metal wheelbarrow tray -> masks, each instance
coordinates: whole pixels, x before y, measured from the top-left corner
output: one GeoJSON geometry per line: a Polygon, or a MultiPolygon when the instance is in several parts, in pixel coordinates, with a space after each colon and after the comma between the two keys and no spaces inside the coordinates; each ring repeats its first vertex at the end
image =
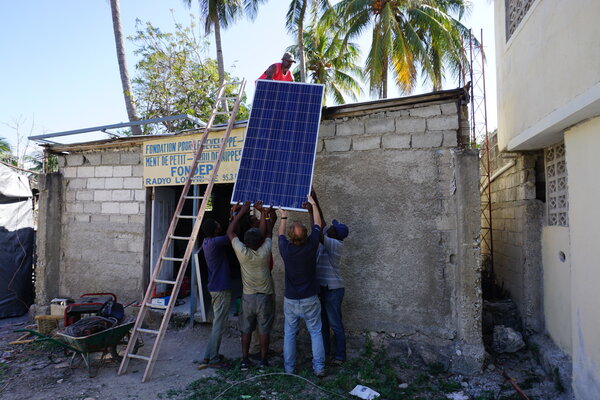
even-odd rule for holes
{"type": "Polygon", "coordinates": [[[123,337],[127,335],[136,321],[132,321],[83,337],[74,337],[61,332],[57,332],[58,340],[42,334],[36,331],[25,329],[18,331],[27,331],[41,338],[41,341],[50,341],[74,353],[71,359],[71,368],[77,355],[80,354],[87,368],[88,373],[90,377],[96,376],[91,372],[90,354],[96,352],[103,352],[102,358],[105,354],[110,352],[113,357],[117,358],[116,346],[121,343],[123,337]]]}

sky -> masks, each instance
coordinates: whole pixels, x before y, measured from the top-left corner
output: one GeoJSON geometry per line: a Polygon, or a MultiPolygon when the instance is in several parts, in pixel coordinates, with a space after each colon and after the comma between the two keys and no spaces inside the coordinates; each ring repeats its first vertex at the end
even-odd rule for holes
{"type": "MultiPolygon", "coordinates": [[[[15,152],[23,153],[26,149],[27,136],[126,122],[127,118],[118,69],[109,0],[31,0],[4,2],[0,7],[0,53],[4,57],[0,67],[0,136],[8,139],[15,152]],[[18,125],[20,136],[11,126],[18,125]]],[[[253,21],[241,20],[222,34],[226,70],[235,76],[244,77],[251,83],[272,63],[278,61],[287,47],[293,44],[294,37],[285,30],[285,16],[289,4],[289,0],[270,0],[259,9],[258,17],[253,21]]],[[[181,23],[189,23],[191,12],[198,16],[198,4],[192,0],[192,9],[186,7],[183,0],[121,0],[121,17],[125,37],[135,34],[136,20],[148,21],[166,32],[173,30],[174,19],[181,23]]],[[[493,18],[493,2],[489,0],[472,0],[471,14],[461,21],[478,35],[482,28],[487,59],[486,74],[488,125],[491,131],[496,127],[496,96],[493,18]]],[[[130,76],[134,76],[136,60],[134,43],[126,39],[127,62],[130,76]]],[[[91,134],[57,140],[61,142],[86,141],[100,138],[91,134]]],[[[357,41],[364,55],[368,52],[370,37],[367,33],[357,41]]],[[[444,90],[458,87],[458,82],[445,82],[444,90]]],[[[251,100],[254,86],[248,83],[246,92],[251,100]]],[[[414,94],[425,93],[431,89],[420,86],[414,94]]],[[[402,96],[390,86],[389,97],[402,96]]],[[[210,53],[213,58],[216,50],[211,43],[210,53]]],[[[367,93],[360,101],[372,100],[367,93]]],[[[34,147],[30,143],[27,152],[34,147]]]]}

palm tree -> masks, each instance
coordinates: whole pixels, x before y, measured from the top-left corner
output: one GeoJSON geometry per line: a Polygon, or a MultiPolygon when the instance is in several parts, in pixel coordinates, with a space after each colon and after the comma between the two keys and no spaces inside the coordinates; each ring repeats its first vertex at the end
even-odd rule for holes
{"type": "MultiPolygon", "coordinates": [[[[225,74],[222,45],[221,36],[221,28],[225,29],[238,18],[245,15],[252,19],[256,17],[258,6],[267,0],[199,0],[200,18],[205,18],[205,31],[208,35],[214,29],[219,80],[222,84],[225,78],[225,74]]],[[[183,0],[184,4],[191,8],[192,0],[183,0]]]]}
{"type": "MultiPolygon", "coordinates": [[[[346,43],[336,34],[331,33],[339,31],[339,26],[335,29],[320,29],[310,26],[305,30],[303,38],[306,55],[306,66],[309,82],[325,84],[325,95],[333,99],[336,104],[345,104],[344,94],[356,101],[362,93],[359,82],[354,77],[362,78],[362,70],[357,64],[360,57],[360,53],[356,44],[352,43],[346,43]]],[[[298,52],[298,45],[292,45],[286,51],[298,52]]]]}
{"type": "Polygon", "coordinates": [[[328,0],[292,0],[289,7],[286,18],[286,27],[290,33],[295,33],[297,36],[296,45],[297,50],[296,50],[299,60],[300,82],[306,82],[306,63],[304,49],[304,24],[307,12],[309,10],[315,19],[319,11],[319,10],[324,12],[332,8],[328,0]]]}
{"type": "Polygon", "coordinates": [[[440,89],[445,70],[444,65],[449,65],[453,73],[457,72],[462,59],[461,41],[468,36],[468,31],[453,15],[461,18],[467,7],[469,0],[341,0],[334,8],[341,15],[346,27],[345,41],[355,37],[372,26],[372,41],[370,50],[366,60],[365,70],[371,90],[381,98],[387,98],[388,71],[392,70],[397,85],[405,93],[412,92],[417,82],[419,66],[423,77],[432,81],[434,89],[440,89]]]}
{"type": "Polygon", "coordinates": [[[17,166],[17,161],[14,155],[13,155],[11,146],[7,139],[3,137],[0,137],[0,161],[13,165],[17,166]]]}
{"type": "MultiPolygon", "coordinates": [[[[115,39],[118,63],[123,91],[128,117],[131,122],[139,120],[135,104],[132,98],[132,92],[126,60],[125,51],[120,14],[119,0],[110,0],[113,28],[115,39]]],[[[140,126],[136,125],[131,128],[134,135],[141,135],[142,131],[140,126]]]]}

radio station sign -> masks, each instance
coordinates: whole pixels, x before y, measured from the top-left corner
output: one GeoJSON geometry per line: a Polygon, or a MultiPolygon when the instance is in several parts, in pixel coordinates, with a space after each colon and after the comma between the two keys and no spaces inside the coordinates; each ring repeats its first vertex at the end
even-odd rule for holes
{"type": "MultiPolygon", "coordinates": [[[[145,186],[160,186],[183,185],[189,174],[195,153],[200,143],[202,133],[197,134],[146,141],[143,145],[143,173],[145,186]]],[[[243,146],[245,128],[236,128],[231,131],[215,181],[217,183],[235,183],[243,146]]],[[[204,145],[192,184],[208,183],[217,160],[221,144],[226,131],[210,132],[204,145]]]]}

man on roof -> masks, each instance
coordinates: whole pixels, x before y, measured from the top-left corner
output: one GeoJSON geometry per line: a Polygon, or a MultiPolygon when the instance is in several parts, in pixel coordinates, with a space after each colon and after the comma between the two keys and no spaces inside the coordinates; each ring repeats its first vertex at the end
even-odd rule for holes
{"type": "Polygon", "coordinates": [[[292,72],[290,70],[292,64],[296,62],[292,53],[286,52],[283,56],[280,63],[275,63],[269,66],[267,69],[258,79],[276,80],[281,81],[286,81],[293,82],[294,80],[292,72]]]}

